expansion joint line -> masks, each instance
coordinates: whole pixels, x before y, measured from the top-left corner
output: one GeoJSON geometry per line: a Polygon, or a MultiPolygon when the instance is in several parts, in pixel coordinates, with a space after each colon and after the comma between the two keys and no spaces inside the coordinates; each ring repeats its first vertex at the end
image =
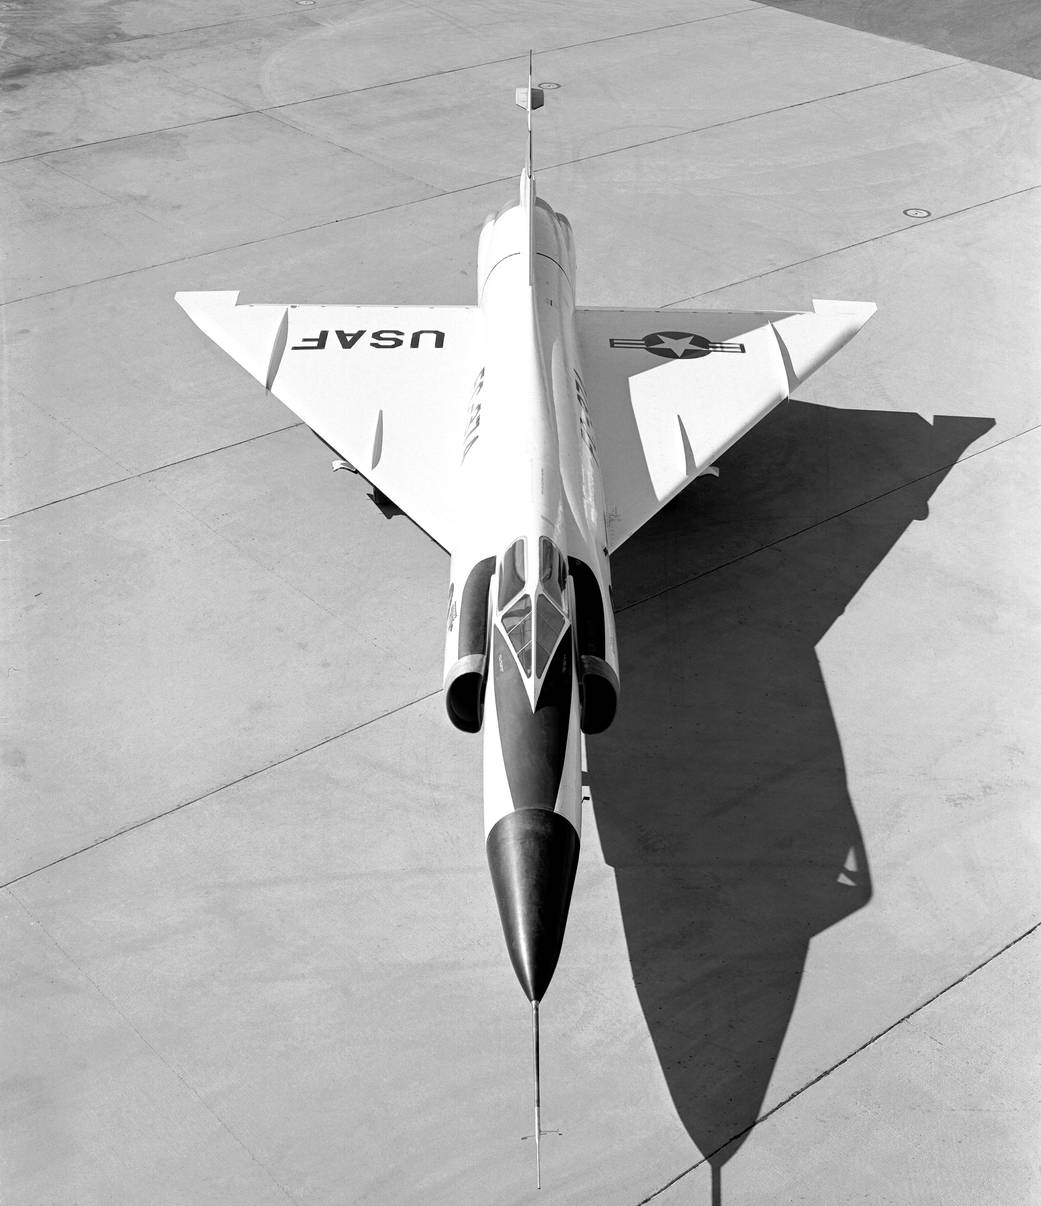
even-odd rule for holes
{"type": "Polygon", "coordinates": [[[0,524],[38,511],[132,481],[138,480],[160,472],[207,456],[243,446],[259,440],[304,426],[303,422],[296,422],[251,436],[244,439],[210,449],[168,462],[65,496],[42,503],[11,514],[0,519],[0,524]]]}
{"type": "MultiPolygon", "coordinates": [[[[0,301],[2,307],[153,270],[269,243],[435,201],[476,191],[513,180],[512,174],[452,188],[354,213],[345,214],[291,229],[244,240],[239,243],[196,251],[183,255],[34,293],[0,301]]],[[[879,81],[802,101],[664,135],[547,165],[540,169],[544,173],[592,160],[639,149],[643,147],[753,120],[813,104],[825,103],[834,99],[900,83],[923,76],[957,68],[959,63],[930,68],[904,76],[879,81]]],[[[828,249],[809,259],[819,258],[908,229],[901,227],[846,246],[828,249]]],[[[979,205],[1006,198],[988,198],[979,205]]],[[[931,220],[953,215],[945,213],[931,220]]],[[[342,147],[346,151],[359,154],[348,147],[342,147]]],[[[1007,196],[1031,190],[1022,189],[1007,196]]],[[[223,117],[209,120],[227,120],[223,117]]]]}
{"type": "Polygon", "coordinates": [[[68,861],[80,855],[215,796],[227,789],[255,778],[389,717],[406,710],[440,693],[439,687],[378,714],[218,786],[198,796],[126,825],[111,833],[0,884],[0,890],[9,888],[44,871],[68,861]]]}
{"type": "Polygon", "coordinates": [[[1039,921],[968,971],[931,996],[800,1087],[711,1152],[678,1174],[652,1193],[638,1202],[635,1206],[645,1206],[699,1167],[711,1162],[713,1158],[723,1152],[734,1142],[746,1136],[757,1126],[767,1120],[804,1093],[861,1054],[915,1016],[1041,929],[1039,921]]]}
{"type": "MultiPolygon", "coordinates": [[[[71,151],[82,150],[121,141],[161,134],[236,118],[257,115],[270,115],[279,110],[414,83],[447,75],[460,74],[506,63],[526,61],[526,52],[440,69],[353,88],[341,89],[264,106],[253,107],[135,132],[58,147],[0,160],[0,166],[16,163],[71,151]]],[[[608,42],[650,35],[705,22],[741,15],[751,16],[767,10],[760,3],[745,3],[734,9],[672,23],[614,34],[556,46],[537,48],[534,53],[542,55],[589,47],[608,42]]],[[[177,33],[201,32],[239,23],[235,20],[208,25],[189,27],[177,33]]],[[[131,42],[137,43],[147,40],[141,36],[107,44],[118,46],[131,42]]],[[[234,98],[210,89],[204,89],[231,102],[234,98]]],[[[161,56],[136,60],[150,62],[161,60],[161,56]]],[[[15,55],[26,62],[29,56],[15,55]]]]}

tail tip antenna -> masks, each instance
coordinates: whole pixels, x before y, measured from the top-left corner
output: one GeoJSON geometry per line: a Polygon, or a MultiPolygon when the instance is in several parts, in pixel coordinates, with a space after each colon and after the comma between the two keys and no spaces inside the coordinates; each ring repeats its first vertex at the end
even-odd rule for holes
{"type": "Polygon", "coordinates": [[[515,99],[517,106],[528,111],[530,123],[530,113],[544,106],[545,100],[544,89],[533,86],[532,80],[533,76],[533,52],[529,49],[528,83],[526,88],[516,88],[515,93],[515,99]]]}

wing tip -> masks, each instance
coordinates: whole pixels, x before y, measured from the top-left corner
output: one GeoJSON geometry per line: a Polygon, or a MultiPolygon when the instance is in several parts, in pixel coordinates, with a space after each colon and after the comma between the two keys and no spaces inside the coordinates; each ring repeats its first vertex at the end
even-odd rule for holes
{"type": "Polygon", "coordinates": [[[176,291],[173,296],[176,303],[192,318],[202,311],[231,307],[238,305],[239,290],[215,291],[176,291]]]}
{"type": "Polygon", "coordinates": [[[831,299],[821,299],[813,298],[812,302],[814,313],[838,316],[845,315],[860,318],[860,326],[868,321],[877,311],[877,306],[875,302],[831,299]]]}

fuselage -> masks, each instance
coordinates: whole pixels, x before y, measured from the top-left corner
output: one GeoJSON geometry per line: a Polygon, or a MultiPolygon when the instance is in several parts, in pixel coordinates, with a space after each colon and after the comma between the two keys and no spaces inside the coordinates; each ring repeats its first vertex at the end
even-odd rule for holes
{"type": "MultiPolygon", "coordinates": [[[[524,983],[506,914],[514,906],[528,914],[539,902],[503,901],[501,878],[542,878],[548,867],[504,870],[495,849],[504,841],[554,845],[574,843],[559,932],[562,936],[581,827],[582,731],[602,732],[613,716],[619,688],[603,489],[574,330],[575,255],[570,223],[540,199],[524,174],[520,201],[486,220],[478,247],[478,285],[485,354],[468,406],[460,446],[457,540],[453,547],[446,653],[446,704],[454,724],[474,732],[483,725],[485,822],[492,873],[514,964],[524,983]]],[[[529,969],[528,996],[541,996],[541,978],[529,969]]],[[[529,848],[527,862],[546,860],[529,848]]]]}

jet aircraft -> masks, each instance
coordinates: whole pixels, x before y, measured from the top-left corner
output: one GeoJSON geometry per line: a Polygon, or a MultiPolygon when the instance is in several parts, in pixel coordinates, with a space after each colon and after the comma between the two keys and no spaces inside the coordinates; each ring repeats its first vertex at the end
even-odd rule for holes
{"type": "Polygon", "coordinates": [[[333,466],[358,472],[373,485],[377,504],[389,499],[450,553],[443,692],[449,721],[468,734],[483,731],[483,783],[487,858],[510,959],[531,1006],[535,1085],[536,1180],[541,1184],[538,1010],[558,963],[579,855],[585,734],[604,733],[617,713],[621,677],[611,592],[610,556],[634,533],[750,429],[857,333],[875,311],[873,303],[814,300],[812,312],[584,308],[576,305],[576,247],[570,221],[537,194],[532,166],[532,112],[544,104],[543,90],[532,86],[530,58],[528,84],[515,97],[527,113],[528,147],[517,198],[485,220],[478,243],[475,306],[238,304],[238,291],[178,292],[175,299],[197,325],[342,457],[333,466]]]}

